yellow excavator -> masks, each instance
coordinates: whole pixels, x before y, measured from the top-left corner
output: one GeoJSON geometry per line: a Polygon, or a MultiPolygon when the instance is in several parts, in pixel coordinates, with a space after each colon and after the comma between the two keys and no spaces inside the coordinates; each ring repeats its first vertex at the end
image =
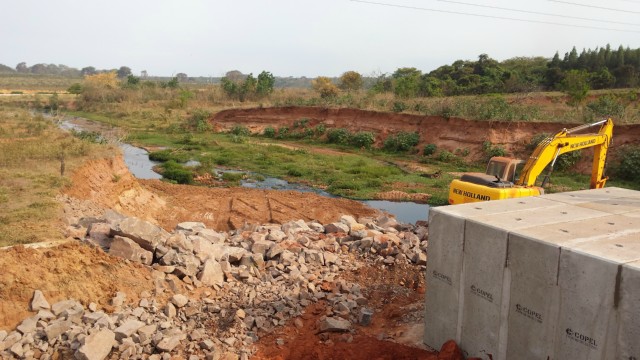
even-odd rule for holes
{"type": "Polygon", "coordinates": [[[592,189],[604,187],[607,179],[604,175],[605,162],[608,148],[611,142],[613,130],[613,122],[610,118],[593,123],[583,125],[570,129],[564,129],[553,136],[547,138],[540,142],[527,161],[504,157],[492,157],[489,162],[485,173],[466,173],[458,180],[453,180],[450,186],[449,195],[449,204],[456,204],[530,196],[542,195],[558,156],[562,154],[587,148],[594,147],[594,155],[590,185],[592,189]],[[550,163],[549,170],[539,187],[535,185],[537,178],[550,163]],[[582,131],[597,126],[601,127],[597,133],[576,134],[582,131]]]}

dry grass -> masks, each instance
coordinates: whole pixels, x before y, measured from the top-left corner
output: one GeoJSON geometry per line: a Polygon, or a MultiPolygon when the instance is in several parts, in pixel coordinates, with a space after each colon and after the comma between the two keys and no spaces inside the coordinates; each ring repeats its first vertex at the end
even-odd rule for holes
{"type": "Polygon", "coordinates": [[[0,247],[11,245],[60,239],[63,237],[60,216],[60,205],[56,200],[56,196],[61,188],[70,184],[68,176],[76,166],[88,158],[109,151],[105,146],[100,146],[77,139],[57,129],[52,121],[14,106],[4,103],[0,110],[0,247]],[[64,159],[64,175],[60,175],[62,159],[64,159]]]}

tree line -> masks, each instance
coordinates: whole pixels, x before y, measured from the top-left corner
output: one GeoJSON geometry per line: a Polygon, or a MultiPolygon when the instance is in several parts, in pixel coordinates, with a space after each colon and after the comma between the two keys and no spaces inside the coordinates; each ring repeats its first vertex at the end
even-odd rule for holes
{"type": "MultiPolygon", "coordinates": [[[[241,99],[248,97],[268,95],[264,87],[313,87],[323,97],[335,96],[340,89],[349,91],[364,88],[377,93],[390,92],[401,98],[523,92],[534,91],[565,90],[572,87],[595,89],[628,88],[640,85],[640,50],[621,47],[614,49],[607,45],[600,48],[578,51],[574,48],[562,57],[557,51],[551,59],[540,57],[517,57],[500,62],[491,58],[486,54],[481,54],[476,61],[459,60],[426,73],[414,67],[399,68],[392,73],[366,77],[354,71],[346,71],[340,78],[320,77],[314,79],[285,77],[275,77],[270,73],[254,78],[252,74],[245,75],[236,70],[229,72],[222,78],[190,78],[184,73],[176,74],[179,81],[219,83],[229,96],[241,99]]],[[[123,66],[118,69],[100,70],[90,66],[78,70],[64,65],[46,64],[37,64],[30,66],[21,61],[15,68],[0,64],[0,73],[45,74],[78,77],[114,71],[120,79],[133,75],[129,67],[123,66]]],[[[147,71],[141,71],[141,78],[147,78],[147,71]]]]}

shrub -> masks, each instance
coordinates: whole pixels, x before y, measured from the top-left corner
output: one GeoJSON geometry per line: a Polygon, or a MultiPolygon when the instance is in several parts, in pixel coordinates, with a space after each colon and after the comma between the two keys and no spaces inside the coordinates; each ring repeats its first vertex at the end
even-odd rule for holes
{"type": "Polygon", "coordinates": [[[398,113],[402,112],[407,109],[407,105],[404,102],[398,101],[393,102],[392,111],[398,113]]]}
{"type": "Polygon", "coordinates": [[[314,130],[316,135],[317,136],[322,136],[326,131],[326,126],[323,124],[319,124],[317,125],[316,126],[314,130]]]}
{"type": "Polygon", "coordinates": [[[264,129],[263,134],[266,137],[270,138],[274,138],[276,134],[276,129],[270,126],[264,129]]]}
{"type": "Polygon", "coordinates": [[[506,154],[506,150],[502,147],[498,145],[494,146],[493,146],[491,142],[487,141],[485,141],[482,146],[484,151],[487,158],[488,159],[495,156],[505,156],[506,154]]]}
{"type": "Polygon", "coordinates": [[[276,138],[281,139],[286,138],[289,134],[289,128],[286,126],[282,126],[284,127],[279,128],[277,133],[276,138]]]}
{"type": "Polygon", "coordinates": [[[436,144],[428,144],[424,146],[423,153],[424,156],[428,156],[432,155],[436,152],[437,148],[436,144]]]}
{"type": "Polygon", "coordinates": [[[179,184],[193,184],[193,175],[191,170],[179,164],[172,160],[170,160],[162,164],[163,170],[163,177],[167,179],[173,180],[179,184]]]}
{"type": "Polygon", "coordinates": [[[166,149],[162,150],[156,151],[149,153],[149,159],[153,161],[164,162],[171,161],[181,163],[187,162],[190,158],[189,154],[183,151],[178,151],[171,149],[166,149]]]}
{"type": "Polygon", "coordinates": [[[417,132],[400,132],[397,134],[388,136],[384,141],[383,148],[388,151],[395,152],[405,152],[409,150],[418,144],[420,137],[417,132]]]}
{"type": "Polygon", "coordinates": [[[303,175],[303,174],[299,169],[295,168],[291,168],[287,169],[287,175],[290,176],[295,177],[299,177],[303,175]]]}
{"type": "Polygon", "coordinates": [[[225,181],[230,182],[237,183],[244,178],[245,174],[241,172],[224,172],[222,175],[222,180],[225,181]]]}
{"type": "Polygon", "coordinates": [[[187,119],[186,124],[187,129],[198,132],[204,132],[209,130],[212,128],[208,122],[208,118],[210,117],[210,112],[203,110],[194,110],[189,118],[187,119]]]}
{"type": "Polygon", "coordinates": [[[618,151],[618,160],[612,169],[614,174],[621,179],[631,181],[640,182],[640,146],[623,146],[618,151]]]}
{"type": "Polygon", "coordinates": [[[241,125],[236,125],[231,129],[230,133],[234,135],[241,136],[249,136],[251,133],[249,129],[241,125]]]}
{"type": "Polygon", "coordinates": [[[349,140],[349,144],[356,147],[361,148],[370,149],[375,141],[375,137],[373,133],[369,132],[359,132],[352,135],[349,140]]]}
{"type": "Polygon", "coordinates": [[[350,134],[347,129],[339,128],[331,128],[327,133],[327,142],[331,143],[340,144],[347,144],[349,140],[350,136],[350,134]]]}
{"type": "Polygon", "coordinates": [[[438,160],[442,162],[449,162],[455,159],[456,158],[454,154],[446,150],[441,150],[438,156],[438,160]]]}
{"type": "Polygon", "coordinates": [[[613,117],[619,119],[624,115],[625,107],[623,104],[618,101],[616,97],[610,94],[608,94],[598,98],[596,101],[591,102],[586,105],[588,109],[592,112],[595,117],[613,117]]]}

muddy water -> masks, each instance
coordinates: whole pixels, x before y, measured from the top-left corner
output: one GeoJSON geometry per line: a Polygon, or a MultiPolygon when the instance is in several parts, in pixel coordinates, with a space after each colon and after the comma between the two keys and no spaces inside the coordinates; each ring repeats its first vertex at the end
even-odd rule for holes
{"type": "MultiPolygon", "coordinates": [[[[153,167],[160,163],[149,160],[148,151],[120,141],[123,135],[118,129],[82,118],[70,116],[65,116],[59,122],[59,126],[64,130],[94,131],[103,135],[109,142],[116,143],[122,150],[125,162],[130,172],[136,177],[142,179],[162,179],[161,175],[153,171],[153,167]]],[[[399,222],[414,224],[417,220],[428,220],[429,205],[410,202],[396,202],[377,200],[362,201],[373,208],[385,211],[395,216],[399,222]]],[[[323,196],[336,197],[324,191],[301,184],[291,183],[285,180],[272,177],[261,177],[265,180],[255,180],[257,174],[242,171],[221,169],[215,169],[216,173],[220,175],[225,172],[243,173],[250,175],[248,180],[241,180],[240,185],[249,188],[272,190],[293,190],[303,192],[313,192],[323,196]]],[[[192,160],[184,165],[190,166],[198,166],[198,162],[192,160]]]]}

